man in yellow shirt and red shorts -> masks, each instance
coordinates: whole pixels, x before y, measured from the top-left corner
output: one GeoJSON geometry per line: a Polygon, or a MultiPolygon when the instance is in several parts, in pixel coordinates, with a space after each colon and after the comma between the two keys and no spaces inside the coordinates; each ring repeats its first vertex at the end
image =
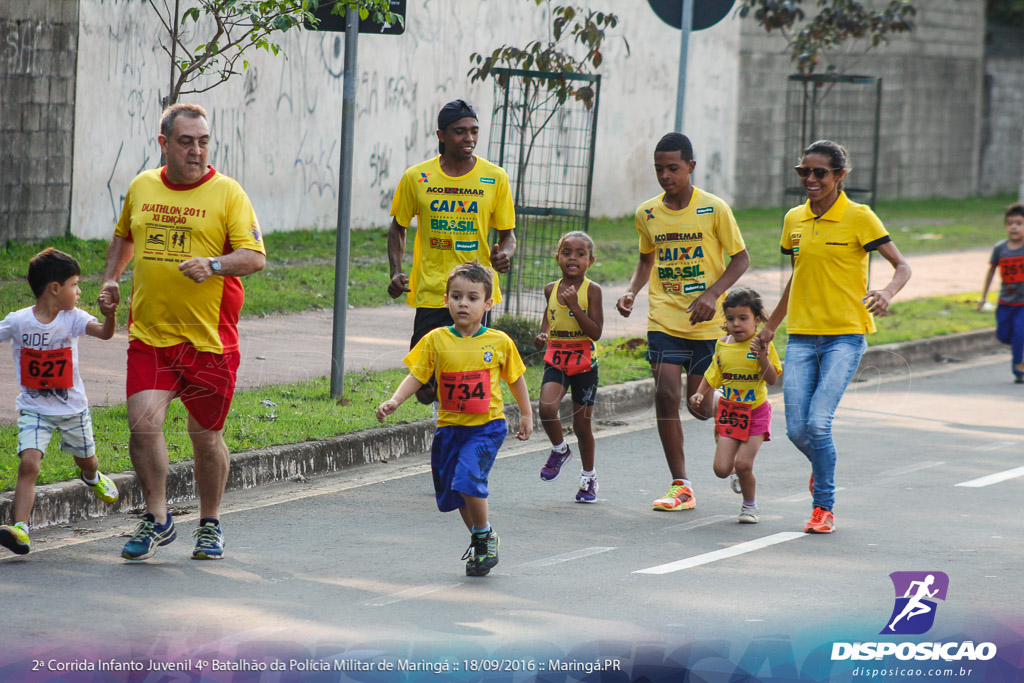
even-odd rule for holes
{"type": "Polygon", "coordinates": [[[188,430],[193,445],[195,478],[200,500],[200,518],[192,559],[221,559],[225,548],[218,514],[228,475],[230,456],[221,432],[232,400],[239,361],[237,321],[245,297],[240,278],[263,269],[266,259],[262,236],[252,204],[238,183],[207,165],[210,132],[205,110],[194,104],[176,104],[163,112],[158,140],[167,166],[142,172],[131,182],[108,252],[102,295],[117,303],[120,297],[119,277],[131,261],[133,273],[126,387],[131,459],[145,497],[146,511],[121,554],[126,560],[145,560],[177,537],[167,502],[168,455],[162,429],[168,407],[174,398],[180,398],[188,411],[188,430]]]}

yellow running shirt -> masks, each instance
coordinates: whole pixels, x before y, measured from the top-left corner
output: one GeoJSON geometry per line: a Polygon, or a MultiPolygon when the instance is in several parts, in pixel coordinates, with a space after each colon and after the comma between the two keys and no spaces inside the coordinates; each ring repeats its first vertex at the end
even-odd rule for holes
{"type": "Polygon", "coordinates": [[[240,278],[214,276],[202,283],[196,283],[178,271],[178,264],[194,257],[217,257],[242,248],[265,253],[257,218],[248,198],[237,182],[210,167],[202,179],[193,185],[179,186],[167,182],[162,169],[141,172],[130,185],[114,234],[134,243],[133,276],[129,338],[156,347],[167,347],[190,341],[200,351],[222,354],[238,348],[237,320],[244,300],[244,292],[240,278]]]}
{"type": "Polygon", "coordinates": [[[717,312],[712,320],[692,326],[686,308],[721,277],[726,267],[723,250],[731,257],[745,249],[745,244],[730,207],[722,199],[695,187],[689,205],[681,210],[670,210],[663,203],[664,193],[641,204],[636,212],[635,223],[639,238],[640,253],[657,252],[649,283],[649,331],[660,331],[678,337],[694,340],[715,339],[721,335],[724,315],[721,309],[722,294],[716,305],[717,312]]]}
{"type": "Polygon", "coordinates": [[[471,337],[462,337],[452,326],[434,329],[422,338],[403,360],[415,379],[425,384],[434,376],[438,382],[437,395],[441,404],[438,413],[437,427],[453,425],[474,426],[504,418],[504,407],[500,384],[501,379],[512,385],[525,371],[525,366],[512,340],[503,332],[484,327],[471,337]]]}
{"type": "MultiPolygon", "coordinates": [[[[489,229],[507,230],[515,228],[515,213],[507,175],[503,169],[478,156],[474,170],[458,178],[447,176],[441,169],[439,156],[406,169],[400,181],[392,203],[391,214],[401,226],[408,228],[414,217],[418,217],[407,303],[414,308],[443,308],[447,277],[452,269],[462,263],[476,260],[490,268],[489,229]]],[[[496,304],[501,301],[497,275],[494,271],[493,299],[496,304]]]]}
{"type": "Polygon", "coordinates": [[[869,207],[849,200],[843,191],[824,215],[816,218],[810,208],[810,202],[793,208],[786,215],[780,244],[782,252],[793,257],[793,272],[788,305],[788,334],[830,335],[874,333],[875,329],[873,318],[862,301],[868,290],[869,252],[892,240],[882,223],[869,207]]]}
{"type": "MultiPolygon", "coordinates": [[[[549,324],[549,340],[558,339],[570,340],[588,338],[580,327],[571,310],[558,302],[557,296],[561,279],[554,283],[548,302],[547,313],[549,324]]],[[[590,279],[584,277],[583,282],[577,291],[577,296],[580,307],[585,314],[589,312],[589,288],[592,283],[590,279]]],[[[591,339],[591,350],[595,349],[591,339]]]]}
{"type": "MultiPolygon", "coordinates": [[[[723,397],[727,400],[750,404],[751,409],[759,407],[767,399],[767,383],[763,381],[760,363],[750,350],[750,341],[727,343],[719,339],[716,344],[713,360],[705,373],[705,378],[712,387],[723,389],[723,397]]],[[[769,343],[769,361],[781,377],[783,369],[774,344],[769,343]]]]}

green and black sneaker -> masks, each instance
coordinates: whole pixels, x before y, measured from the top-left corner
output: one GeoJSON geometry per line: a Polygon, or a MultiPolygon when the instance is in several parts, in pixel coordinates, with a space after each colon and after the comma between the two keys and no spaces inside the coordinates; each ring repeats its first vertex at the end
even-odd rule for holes
{"type": "Polygon", "coordinates": [[[466,576],[485,576],[498,562],[498,549],[501,541],[495,531],[491,528],[483,532],[474,532],[471,536],[471,544],[461,559],[466,559],[466,576]]]}

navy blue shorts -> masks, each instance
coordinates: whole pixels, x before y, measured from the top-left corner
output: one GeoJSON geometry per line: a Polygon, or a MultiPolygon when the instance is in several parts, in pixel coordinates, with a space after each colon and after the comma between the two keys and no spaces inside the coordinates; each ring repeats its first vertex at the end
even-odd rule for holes
{"type": "Polygon", "coordinates": [[[595,405],[598,384],[598,368],[595,363],[588,372],[569,376],[559,369],[546,363],[542,379],[542,385],[551,382],[560,384],[564,388],[570,388],[573,403],[585,407],[595,405]]]}
{"type": "Polygon", "coordinates": [[[499,449],[508,433],[507,423],[503,418],[475,426],[462,426],[456,425],[439,427],[435,433],[431,451],[431,466],[438,509],[443,512],[459,509],[465,504],[461,494],[482,498],[488,498],[488,475],[499,449]]]}
{"type": "Polygon", "coordinates": [[[648,331],[649,348],[647,354],[647,361],[652,364],[665,363],[682,366],[686,371],[688,375],[703,375],[710,365],[713,357],[716,344],[715,339],[705,340],[691,340],[671,335],[658,331],[648,331]]]}

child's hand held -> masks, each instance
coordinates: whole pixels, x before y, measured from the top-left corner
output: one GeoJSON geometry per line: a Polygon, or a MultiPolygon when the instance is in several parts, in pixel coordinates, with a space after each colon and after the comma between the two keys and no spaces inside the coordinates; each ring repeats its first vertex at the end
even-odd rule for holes
{"type": "Polygon", "coordinates": [[[535,347],[539,350],[543,350],[547,344],[548,338],[548,333],[541,333],[535,336],[534,341],[535,347]]]}

